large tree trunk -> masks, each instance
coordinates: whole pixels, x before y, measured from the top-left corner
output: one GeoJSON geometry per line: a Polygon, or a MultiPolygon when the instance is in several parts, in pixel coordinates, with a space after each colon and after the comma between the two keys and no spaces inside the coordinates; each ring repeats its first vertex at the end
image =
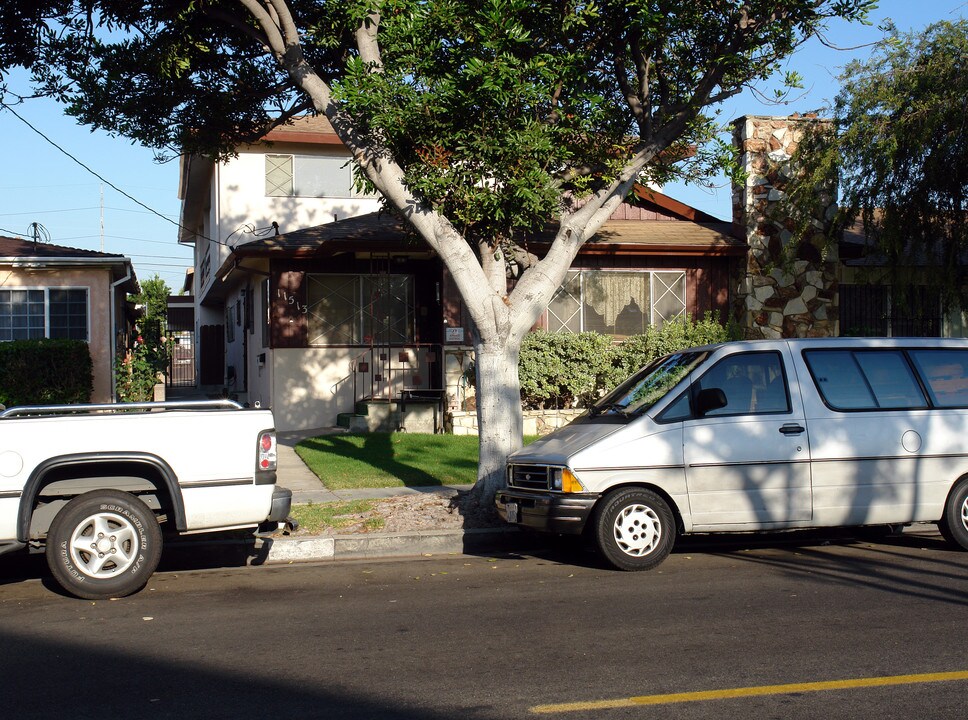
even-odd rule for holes
{"type": "Polygon", "coordinates": [[[504,486],[506,461],[509,454],[522,446],[522,413],[518,367],[520,338],[503,340],[505,341],[475,342],[477,391],[477,411],[480,442],[480,459],[478,479],[473,491],[473,497],[482,506],[492,506],[496,491],[504,486]]]}

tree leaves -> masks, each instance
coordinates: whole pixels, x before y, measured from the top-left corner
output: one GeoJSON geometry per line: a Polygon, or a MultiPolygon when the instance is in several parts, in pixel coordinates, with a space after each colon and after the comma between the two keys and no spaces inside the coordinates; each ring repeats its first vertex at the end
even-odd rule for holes
{"type": "Polygon", "coordinates": [[[886,267],[894,284],[900,288],[913,282],[938,286],[946,304],[967,307],[968,293],[965,270],[968,259],[968,235],[965,228],[966,196],[968,181],[968,21],[935,23],[921,33],[901,34],[893,30],[869,60],[848,65],[842,77],[842,89],[835,101],[832,131],[807,139],[798,156],[804,171],[790,203],[806,203],[818,187],[829,187],[839,177],[842,209],[829,230],[835,236],[859,220],[869,241],[866,249],[873,264],[886,267]]]}

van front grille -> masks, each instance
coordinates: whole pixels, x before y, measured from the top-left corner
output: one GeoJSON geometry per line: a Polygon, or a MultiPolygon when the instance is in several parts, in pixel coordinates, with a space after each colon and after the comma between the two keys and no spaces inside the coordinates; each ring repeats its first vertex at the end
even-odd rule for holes
{"type": "Polygon", "coordinates": [[[551,469],[547,466],[537,465],[510,465],[508,469],[508,482],[509,486],[525,489],[544,490],[550,490],[551,469]]]}

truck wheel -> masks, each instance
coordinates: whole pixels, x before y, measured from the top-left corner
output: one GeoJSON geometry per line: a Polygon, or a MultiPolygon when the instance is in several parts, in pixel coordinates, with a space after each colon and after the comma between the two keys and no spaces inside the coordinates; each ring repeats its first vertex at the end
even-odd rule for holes
{"type": "Polygon", "coordinates": [[[651,490],[627,488],[615,492],[605,497],[595,514],[594,531],[597,545],[604,558],[615,568],[628,571],[649,570],[660,564],[670,553],[674,544],[676,531],[673,515],[666,502],[651,490]]]}
{"type": "Polygon", "coordinates": [[[127,596],[141,589],[157,567],[161,555],[162,543],[160,527],[152,511],[139,499],[128,493],[112,490],[100,490],[86,493],[71,500],[55,517],[48,532],[46,552],[48,565],[56,581],[69,593],[84,599],[102,599],[127,596]]]}
{"type": "Polygon", "coordinates": [[[968,550],[968,479],[963,479],[953,487],[946,502],[942,519],[938,521],[938,528],[945,539],[950,543],[968,550]]]}

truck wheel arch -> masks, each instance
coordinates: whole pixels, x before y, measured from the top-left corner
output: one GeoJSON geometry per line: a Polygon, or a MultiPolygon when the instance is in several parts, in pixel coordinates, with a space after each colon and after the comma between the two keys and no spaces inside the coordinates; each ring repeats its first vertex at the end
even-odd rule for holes
{"type": "Polygon", "coordinates": [[[29,538],[30,526],[35,504],[49,476],[57,471],[67,469],[95,469],[99,466],[123,464],[141,466],[148,470],[151,476],[160,478],[167,492],[172,505],[173,519],[176,527],[180,530],[186,529],[186,521],[184,504],[176,474],[168,463],[158,456],[149,453],[115,452],[94,452],[73,454],[50,458],[39,464],[33,469],[22,491],[17,526],[18,541],[26,543],[29,538]]]}

